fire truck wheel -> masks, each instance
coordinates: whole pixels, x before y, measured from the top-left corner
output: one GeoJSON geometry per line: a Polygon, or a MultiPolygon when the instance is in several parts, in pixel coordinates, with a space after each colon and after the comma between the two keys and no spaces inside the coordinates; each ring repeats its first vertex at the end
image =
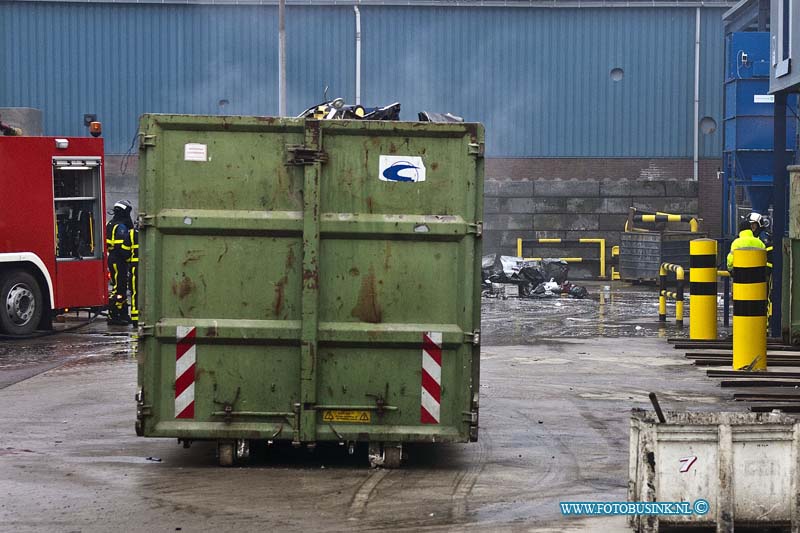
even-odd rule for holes
{"type": "Polygon", "coordinates": [[[11,270],[0,278],[0,331],[13,335],[26,335],[32,333],[39,323],[43,312],[43,302],[41,290],[38,283],[32,275],[23,270],[11,270]]]}

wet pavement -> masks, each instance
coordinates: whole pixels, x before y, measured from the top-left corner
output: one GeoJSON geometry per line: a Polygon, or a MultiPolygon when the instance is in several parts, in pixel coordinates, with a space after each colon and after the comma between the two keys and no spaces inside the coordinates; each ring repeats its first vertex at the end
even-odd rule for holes
{"type": "Polygon", "coordinates": [[[95,360],[113,358],[129,359],[135,348],[135,338],[130,327],[108,327],[103,319],[91,321],[76,318],[62,324],[54,324],[54,332],[39,332],[33,338],[21,339],[0,335],[0,389],[70,362],[82,359],[95,360]]]}
{"type": "Polygon", "coordinates": [[[186,450],[170,439],[145,439],[134,436],[135,339],[131,331],[97,322],[82,330],[25,341],[0,339],[0,531],[309,531],[626,531],[624,519],[564,519],[557,502],[626,499],[629,413],[632,407],[649,408],[647,393],[656,390],[665,409],[734,409],[717,386],[662,338],[681,334],[673,325],[658,327],[655,289],[611,287],[608,295],[585,300],[483,300],[483,328],[480,442],[461,445],[408,446],[409,461],[399,470],[369,470],[363,448],[350,457],[340,446],[322,447],[313,454],[288,447],[255,449],[252,464],[242,468],[219,469],[212,443],[196,443],[186,450]]]}
{"type": "MultiPolygon", "coordinates": [[[[658,293],[655,286],[639,285],[635,286],[618,282],[588,282],[589,298],[577,299],[566,296],[518,298],[516,286],[505,285],[506,298],[483,298],[482,303],[482,332],[484,345],[502,345],[533,344],[543,338],[556,337],[587,338],[592,337],[688,337],[690,309],[688,294],[685,303],[683,328],[676,325],[674,301],[667,301],[667,322],[658,322],[658,293]]],[[[723,338],[730,334],[730,328],[723,328],[720,322],[718,337],[723,338]]],[[[718,316],[722,317],[722,303],[719,297],[718,316]]]]}

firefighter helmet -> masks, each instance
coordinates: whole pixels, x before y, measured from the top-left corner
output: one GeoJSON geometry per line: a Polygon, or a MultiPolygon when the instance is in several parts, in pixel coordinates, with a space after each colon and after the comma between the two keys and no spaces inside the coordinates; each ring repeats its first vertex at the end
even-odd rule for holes
{"type": "Polygon", "coordinates": [[[113,207],[115,212],[120,211],[124,212],[124,213],[129,215],[132,211],[132,204],[127,200],[120,200],[115,203],[113,207]]]}
{"type": "Polygon", "coordinates": [[[757,224],[761,228],[765,228],[769,227],[770,223],[769,219],[763,216],[756,212],[751,212],[748,218],[750,224],[757,224]]]}

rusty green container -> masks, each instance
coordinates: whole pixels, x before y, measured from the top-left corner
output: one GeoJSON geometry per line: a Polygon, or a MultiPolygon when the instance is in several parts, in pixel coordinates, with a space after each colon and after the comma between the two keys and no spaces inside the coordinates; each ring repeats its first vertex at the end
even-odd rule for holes
{"type": "Polygon", "coordinates": [[[141,254],[139,289],[141,313],[138,355],[137,434],[145,436],[218,441],[221,465],[245,459],[252,440],[286,441],[313,448],[318,442],[368,443],[372,465],[399,466],[404,442],[475,442],[478,431],[480,292],[484,131],[480,124],[343,121],[153,114],[141,116],[139,138],[141,254]]]}

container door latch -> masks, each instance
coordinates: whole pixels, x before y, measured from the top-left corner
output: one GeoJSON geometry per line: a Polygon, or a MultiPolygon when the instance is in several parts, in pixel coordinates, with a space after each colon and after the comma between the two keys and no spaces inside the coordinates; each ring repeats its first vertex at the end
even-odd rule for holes
{"type": "Polygon", "coordinates": [[[328,161],[328,154],[324,151],[311,149],[303,145],[286,145],[287,156],[286,163],[288,165],[296,165],[300,166],[305,165],[309,165],[317,163],[324,163],[328,161]]]}
{"type": "Polygon", "coordinates": [[[148,147],[152,147],[156,146],[156,135],[149,135],[139,131],[138,136],[139,145],[140,149],[144,149],[148,147]]]}

